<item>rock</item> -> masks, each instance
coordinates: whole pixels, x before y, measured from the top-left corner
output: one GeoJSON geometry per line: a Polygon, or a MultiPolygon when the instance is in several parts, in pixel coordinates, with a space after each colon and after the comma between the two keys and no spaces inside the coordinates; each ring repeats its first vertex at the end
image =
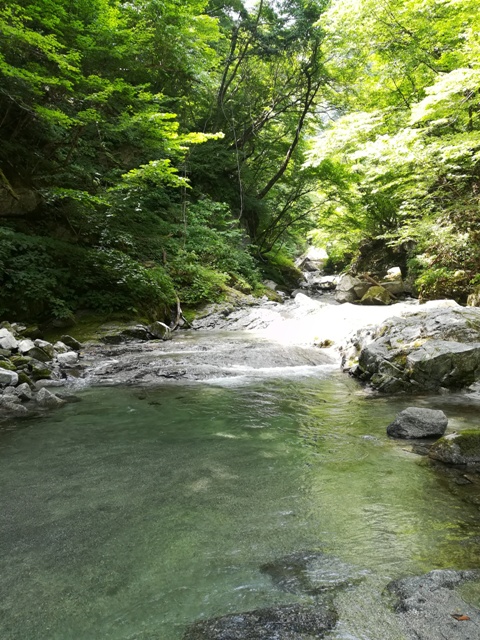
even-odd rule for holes
{"type": "Polygon", "coordinates": [[[362,298],[360,302],[363,305],[387,305],[391,303],[391,297],[388,291],[384,287],[380,286],[371,286],[362,298]]]}
{"type": "Polygon", "coordinates": [[[67,384],[65,379],[58,380],[46,379],[41,379],[37,381],[35,385],[35,389],[40,389],[48,387],[48,388],[57,387],[63,387],[67,384]]]}
{"type": "Polygon", "coordinates": [[[22,405],[12,402],[1,402],[2,411],[8,412],[10,414],[16,417],[24,416],[28,414],[28,409],[22,405]]]}
{"type": "Polygon", "coordinates": [[[470,429],[457,433],[450,434],[442,438],[433,444],[429,451],[429,457],[448,464],[457,464],[462,465],[476,463],[480,463],[480,430],[476,429],[470,429]]]}
{"type": "Polygon", "coordinates": [[[64,366],[69,366],[77,364],[79,357],[78,352],[74,351],[68,351],[65,353],[59,353],[56,358],[59,363],[64,366]]]}
{"type": "Polygon", "coordinates": [[[102,337],[101,341],[107,344],[119,344],[133,340],[141,340],[146,341],[150,339],[150,334],[147,328],[143,325],[135,325],[137,326],[128,327],[114,333],[108,334],[102,337]]]}
{"type": "Polygon", "coordinates": [[[52,360],[52,356],[41,348],[35,345],[34,347],[24,354],[30,357],[41,362],[49,362],[52,360]]]}
{"type": "Polygon", "coordinates": [[[28,401],[33,399],[33,394],[31,389],[29,385],[25,382],[21,384],[20,384],[15,388],[15,392],[18,397],[23,401],[28,401]]]}
{"type": "Polygon", "coordinates": [[[397,580],[387,584],[387,591],[394,597],[394,607],[403,628],[406,636],[421,640],[477,640],[480,626],[480,611],[475,607],[467,603],[454,590],[466,581],[480,580],[480,572],[472,571],[435,570],[425,575],[397,580]],[[462,614],[467,616],[469,620],[457,621],[452,614],[462,614]]]}
{"type": "Polygon", "coordinates": [[[18,383],[18,375],[15,371],[11,371],[6,369],[0,369],[0,386],[16,386],[18,383]]]}
{"type": "Polygon", "coordinates": [[[394,296],[402,296],[405,292],[405,286],[402,279],[398,280],[390,281],[381,281],[380,284],[386,291],[394,296]]]}
{"type": "Polygon", "coordinates": [[[52,370],[46,367],[39,366],[31,363],[29,366],[29,374],[32,380],[36,382],[40,380],[49,379],[52,375],[52,370]]]}
{"type": "Polygon", "coordinates": [[[0,348],[9,351],[17,350],[18,342],[11,331],[6,328],[0,328],[0,348]]]}
{"type": "Polygon", "coordinates": [[[384,280],[393,282],[396,281],[402,281],[402,273],[400,268],[398,267],[393,267],[389,269],[388,269],[385,277],[384,280]]]}
{"type": "Polygon", "coordinates": [[[17,355],[13,355],[10,359],[17,369],[20,368],[28,366],[32,359],[30,357],[26,356],[17,355]]]}
{"type": "Polygon", "coordinates": [[[49,356],[49,359],[53,359],[55,355],[55,351],[53,345],[49,342],[40,339],[36,339],[34,342],[35,347],[39,348],[49,356]]]}
{"type": "Polygon", "coordinates": [[[340,279],[337,285],[335,296],[335,300],[341,303],[352,302],[356,301],[358,297],[355,291],[355,287],[363,285],[362,281],[355,277],[348,275],[343,275],[340,279]]]}
{"type": "Polygon", "coordinates": [[[164,322],[156,321],[148,326],[148,330],[153,337],[158,339],[167,340],[171,338],[171,329],[164,322]]]}
{"type": "Polygon", "coordinates": [[[71,349],[75,351],[80,351],[83,347],[83,345],[77,340],[73,337],[69,335],[63,335],[60,340],[71,349]]]}
{"type": "Polygon", "coordinates": [[[329,605],[319,603],[312,606],[298,604],[277,606],[244,613],[232,614],[195,623],[188,628],[182,640],[300,640],[314,638],[323,638],[326,633],[335,626],[337,619],[337,612],[329,605]]]}
{"type": "Polygon", "coordinates": [[[21,402],[20,398],[14,393],[14,388],[12,387],[4,390],[4,392],[0,397],[0,403],[2,406],[7,403],[16,404],[17,404],[21,402]],[[9,390],[11,389],[12,391],[9,390]]]}
{"type": "Polygon", "coordinates": [[[23,339],[18,342],[18,352],[22,355],[24,355],[35,348],[35,345],[33,341],[29,339],[23,339]]]}
{"type": "Polygon", "coordinates": [[[0,368],[6,370],[15,371],[16,369],[15,365],[11,362],[8,360],[2,360],[4,361],[0,361],[0,368]]]}
{"type": "Polygon", "coordinates": [[[298,552],[262,565],[259,569],[270,576],[274,584],[279,588],[289,593],[315,595],[326,591],[348,586],[357,583],[362,580],[365,574],[360,572],[353,567],[336,558],[320,552],[298,552]]]}
{"type": "Polygon", "coordinates": [[[20,384],[24,384],[24,383],[28,384],[29,387],[32,388],[34,387],[34,384],[30,377],[25,373],[25,372],[22,371],[18,372],[19,385],[20,384]]]}
{"type": "Polygon", "coordinates": [[[53,346],[56,353],[59,354],[65,353],[71,350],[71,348],[61,341],[56,341],[53,346]]]}
{"type": "Polygon", "coordinates": [[[387,428],[387,434],[392,437],[410,439],[437,436],[442,436],[445,432],[449,420],[443,411],[424,408],[410,407],[398,413],[395,419],[387,428]]]}
{"type": "Polygon", "coordinates": [[[480,379],[480,309],[444,305],[440,302],[438,308],[425,305],[426,309],[401,317],[391,318],[372,332],[371,328],[361,329],[351,340],[352,347],[345,350],[348,355],[350,369],[354,375],[368,381],[378,390],[391,392],[406,391],[436,391],[440,389],[458,389],[467,387],[480,379]],[[355,369],[354,350],[358,355],[358,368],[355,369]]]}
{"type": "Polygon", "coordinates": [[[361,282],[360,284],[354,287],[354,290],[356,295],[358,299],[362,299],[364,295],[368,292],[372,285],[370,283],[366,282],[361,282]]]}
{"type": "Polygon", "coordinates": [[[40,407],[45,408],[56,408],[64,405],[65,401],[59,398],[47,389],[47,388],[43,388],[37,393],[36,400],[40,407]]]}
{"type": "Polygon", "coordinates": [[[263,283],[264,286],[271,290],[275,291],[277,290],[279,285],[273,281],[271,280],[264,280],[263,283]]]}

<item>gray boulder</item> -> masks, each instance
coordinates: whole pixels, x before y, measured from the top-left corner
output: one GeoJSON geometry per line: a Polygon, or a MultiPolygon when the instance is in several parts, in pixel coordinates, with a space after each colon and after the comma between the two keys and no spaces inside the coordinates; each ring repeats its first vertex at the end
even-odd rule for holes
{"type": "Polygon", "coordinates": [[[360,301],[362,305],[388,305],[391,303],[392,299],[389,292],[385,288],[381,286],[371,286],[366,292],[363,296],[360,301]]]}
{"type": "Polygon", "coordinates": [[[35,339],[34,342],[35,347],[39,348],[49,356],[49,359],[53,359],[55,352],[53,345],[49,342],[44,340],[39,339],[35,339]]]}
{"type": "Polygon", "coordinates": [[[460,465],[480,463],[480,430],[476,429],[470,429],[457,433],[449,434],[436,442],[429,451],[429,457],[448,464],[458,464],[460,465]]]}
{"type": "Polygon", "coordinates": [[[57,408],[64,405],[66,401],[64,401],[51,392],[46,388],[42,388],[37,394],[36,399],[39,406],[43,408],[48,408],[50,409],[57,408]]]}
{"type": "Polygon", "coordinates": [[[53,346],[55,351],[57,354],[61,353],[65,353],[71,350],[71,348],[61,341],[56,341],[53,346]]]}
{"type": "Polygon", "coordinates": [[[33,349],[34,349],[35,346],[33,341],[29,339],[23,339],[18,342],[18,350],[21,355],[25,355],[26,354],[33,349]]]}
{"type": "Polygon", "coordinates": [[[355,302],[358,298],[355,288],[363,285],[361,280],[355,277],[348,275],[343,275],[340,279],[337,285],[335,296],[335,300],[340,303],[350,303],[355,302]]]}
{"type": "Polygon", "coordinates": [[[16,386],[18,383],[18,375],[15,371],[11,371],[6,369],[0,368],[0,386],[16,386]]]}
{"type": "Polygon", "coordinates": [[[352,374],[370,383],[376,389],[387,392],[408,391],[436,391],[442,388],[459,389],[470,386],[480,378],[480,309],[459,307],[446,304],[442,307],[431,308],[404,316],[391,318],[372,332],[371,328],[362,329],[351,340],[351,347],[347,346],[348,359],[352,374]],[[358,368],[354,355],[355,351],[358,358],[358,368]]]}
{"type": "Polygon", "coordinates": [[[423,408],[409,407],[398,414],[395,419],[387,428],[387,434],[392,437],[409,439],[416,438],[422,438],[436,436],[441,436],[444,434],[448,424],[448,419],[443,411],[423,408]]]}
{"type": "Polygon", "coordinates": [[[82,348],[82,344],[77,340],[73,337],[69,335],[63,335],[60,340],[72,350],[76,351],[80,351],[82,348]]]}
{"type": "Polygon", "coordinates": [[[28,401],[33,399],[33,393],[30,387],[27,383],[23,383],[19,385],[15,388],[15,392],[18,397],[19,398],[24,401],[28,401]]]}
{"type": "Polygon", "coordinates": [[[327,632],[333,628],[337,621],[337,613],[330,605],[319,603],[311,606],[297,604],[272,607],[249,612],[228,615],[195,623],[188,628],[182,640],[308,640],[315,638],[323,638],[327,632]]]}
{"type": "Polygon", "coordinates": [[[456,588],[468,581],[480,579],[480,572],[472,571],[436,570],[425,575],[402,579],[391,582],[387,587],[387,591],[391,594],[394,600],[394,607],[406,635],[417,640],[475,640],[479,639],[480,619],[480,611],[472,605],[465,602],[460,595],[456,592],[456,588]]]}
{"type": "Polygon", "coordinates": [[[67,366],[71,366],[77,364],[79,357],[78,352],[74,351],[68,351],[65,353],[61,353],[57,354],[57,361],[62,365],[67,366]]]}
{"type": "Polygon", "coordinates": [[[158,339],[167,340],[171,338],[171,329],[164,322],[156,321],[148,326],[148,330],[153,337],[158,339]]]}
{"type": "Polygon", "coordinates": [[[5,328],[0,328],[0,348],[9,351],[17,350],[18,342],[12,332],[5,328]]]}
{"type": "Polygon", "coordinates": [[[7,401],[1,403],[2,411],[6,412],[10,415],[16,417],[20,417],[24,416],[28,414],[28,409],[21,404],[7,401]]]}

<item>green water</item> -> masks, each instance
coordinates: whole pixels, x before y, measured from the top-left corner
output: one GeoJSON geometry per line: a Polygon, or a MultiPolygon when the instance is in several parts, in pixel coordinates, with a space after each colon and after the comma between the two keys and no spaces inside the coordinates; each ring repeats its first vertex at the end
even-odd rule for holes
{"type": "MultiPolygon", "coordinates": [[[[322,550],[367,571],[364,583],[337,596],[341,622],[328,638],[356,640],[401,640],[394,616],[380,606],[382,589],[390,579],[444,567],[467,568],[480,566],[480,516],[475,485],[459,486],[428,467],[423,459],[404,450],[407,445],[386,439],[385,427],[409,399],[366,399],[355,382],[339,374],[326,379],[268,380],[245,386],[171,386],[148,391],[114,388],[88,390],[82,393],[83,402],[69,405],[47,417],[0,433],[1,536],[0,541],[0,639],[5,640],[147,640],[181,640],[185,626],[193,620],[278,603],[302,601],[302,597],[278,591],[258,568],[265,562],[300,550],[322,550]]],[[[453,427],[461,428],[471,423],[472,414],[460,405],[446,408],[453,427]]],[[[440,406],[443,399],[424,400],[425,406],[440,406]]]]}

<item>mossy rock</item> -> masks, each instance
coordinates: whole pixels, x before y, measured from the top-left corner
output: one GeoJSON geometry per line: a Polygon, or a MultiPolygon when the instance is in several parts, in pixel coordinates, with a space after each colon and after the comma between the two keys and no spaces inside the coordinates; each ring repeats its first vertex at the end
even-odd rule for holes
{"type": "Polygon", "coordinates": [[[11,362],[7,360],[3,360],[1,361],[0,362],[0,368],[11,371],[15,371],[16,369],[15,365],[11,362]]]}
{"type": "Polygon", "coordinates": [[[32,358],[27,356],[24,356],[16,355],[11,357],[11,361],[17,368],[26,366],[31,362],[32,358]]]}
{"type": "Polygon", "coordinates": [[[32,380],[36,382],[36,381],[44,379],[50,379],[52,374],[52,371],[46,367],[44,368],[33,366],[30,371],[30,376],[32,380]]]}
{"type": "Polygon", "coordinates": [[[365,305],[389,305],[392,299],[388,291],[384,287],[378,286],[374,286],[369,289],[361,299],[360,304],[365,305]]]}
{"type": "Polygon", "coordinates": [[[24,372],[18,372],[18,385],[25,383],[29,385],[31,389],[35,389],[35,385],[31,378],[24,372]]]}
{"type": "Polygon", "coordinates": [[[439,460],[447,464],[457,464],[462,465],[480,463],[480,429],[469,429],[461,432],[447,435],[436,442],[430,449],[429,456],[434,459],[439,460]]]}

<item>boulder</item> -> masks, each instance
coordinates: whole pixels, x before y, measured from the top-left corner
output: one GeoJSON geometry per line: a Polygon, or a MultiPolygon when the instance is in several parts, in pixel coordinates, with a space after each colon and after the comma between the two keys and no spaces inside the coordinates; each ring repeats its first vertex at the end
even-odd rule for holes
{"type": "Polygon", "coordinates": [[[29,377],[35,382],[40,380],[49,379],[52,375],[52,370],[39,364],[35,364],[31,363],[29,366],[29,377]]]}
{"type": "Polygon", "coordinates": [[[361,281],[360,284],[356,285],[354,288],[355,293],[358,299],[362,299],[371,287],[372,286],[370,283],[361,281]]]}
{"type": "Polygon", "coordinates": [[[13,334],[9,329],[5,328],[0,328],[0,348],[5,350],[10,351],[16,350],[18,346],[18,342],[13,334]]]}
{"type": "Polygon", "coordinates": [[[331,605],[320,603],[311,606],[298,604],[277,606],[243,613],[233,614],[194,623],[186,631],[183,640],[298,640],[314,638],[323,638],[328,631],[334,627],[337,621],[337,614],[331,605]]]}
{"type": "Polygon", "coordinates": [[[392,299],[389,292],[385,288],[381,286],[371,286],[362,298],[360,302],[363,305],[388,305],[391,303],[392,299]]]}
{"type": "Polygon", "coordinates": [[[343,275],[340,279],[336,287],[335,300],[340,303],[351,303],[356,301],[358,298],[354,288],[363,285],[363,282],[359,279],[355,277],[348,275],[343,275]]]}
{"type": "Polygon", "coordinates": [[[29,339],[23,339],[18,342],[18,351],[21,355],[25,355],[26,354],[30,351],[34,349],[35,345],[33,341],[29,339]]]}
{"type": "Polygon", "coordinates": [[[53,359],[55,352],[53,345],[49,342],[39,339],[35,339],[34,342],[35,347],[39,348],[49,356],[49,359],[53,359]]]}
{"type": "Polygon", "coordinates": [[[59,353],[56,358],[59,363],[64,366],[71,366],[77,364],[79,358],[79,354],[75,351],[68,351],[65,353],[59,353]]]}
{"type": "Polygon", "coordinates": [[[480,463],[480,429],[470,429],[457,433],[449,434],[436,442],[429,450],[429,457],[448,464],[457,464],[462,465],[480,463]]]}
{"type": "Polygon", "coordinates": [[[344,350],[345,359],[352,374],[370,383],[376,389],[387,392],[410,391],[437,391],[442,388],[457,389],[468,387],[480,379],[480,309],[444,305],[440,302],[438,307],[424,305],[425,310],[407,314],[403,317],[392,317],[372,331],[371,327],[366,327],[355,334],[344,350]],[[358,357],[358,367],[356,360],[355,353],[358,357]]]}
{"type": "Polygon", "coordinates": [[[27,382],[25,382],[20,384],[15,388],[15,392],[19,399],[23,401],[28,401],[33,399],[33,394],[31,389],[27,382]]]}
{"type": "Polygon", "coordinates": [[[65,353],[71,350],[71,348],[61,341],[56,341],[53,346],[56,353],[59,354],[65,353]]]}
{"type": "Polygon", "coordinates": [[[156,321],[148,326],[148,330],[153,337],[158,339],[167,340],[171,338],[171,330],[169,326],[164,323],[159,321],[156,321]]]}
{"type": "Polygon", "coordinates": [[[56,408],[61,406],[65,404],[65,401],[59,398],[51,392],[46,388],[43,388],[37,393],[36,400],[40,407],[45,408],[56,408]]]}
{"type": "Polygon", "coordinates": [[[11,415],[16,417],[20,417],[24,416],[28,414],[28,409],[22,405],[17,403],[11,402],[6,401],[1,403],[2,411],[9,412],[7,413],[11,415]]]}
{"type": "Polygon", "coordinates": [[[387,270],[387,274],[385,275],[384,280],[392,282],[398,281],[402,282],[402,273],[400,268],[398,267],[393,267],[387,270]]]}
{"type": "Polygon", "coordinates": [[[69,335],[63,335],[60,340],[63,343],[72,350],[76,351],[80,351],[83,347],[83,345],[77,340],[73,337],[69,335]]]}
{"type": "Polygon", "coordinates": [[[53,359],[48,353],[38,346],[34,346],[34,347],[24,354],[38,361],[43,362],[49,362],[53,359]]]}
{"type": "Polygon", "coordinates": [[[416,438],[421,438],[437,436],[442,436],[445,432],[449,420],[443,411],[424,408],[410,407],[398,413],[395,419],[387,428],[387,434],[392,437],[409,439],[416,438]]]}
{"type": "Polygon", "coordinates": [[[18,375],[15,371],[11,371],[6,369],[0,369],[0,386],[16,386],[18,383],[18,375]]]}
{"type": "Polygon", "coordinates": [[[388,293],[394,296],[399,296],[403,295],[406,291],[405,290],[405,286],[403,280],[399,280],[387,281],[381,281],[380,284],[388,293]]]}

